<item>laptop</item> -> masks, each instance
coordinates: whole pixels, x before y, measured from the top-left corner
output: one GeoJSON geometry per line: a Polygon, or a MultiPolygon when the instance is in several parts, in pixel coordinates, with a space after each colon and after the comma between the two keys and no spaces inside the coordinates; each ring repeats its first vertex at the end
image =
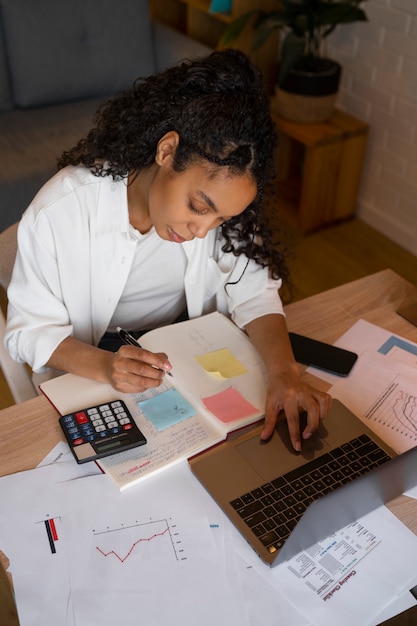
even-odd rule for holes
{"type": "Polygon", "coordinates": [[[303,442],[302,453],[296,453],[292,448],[286,422],[281,420],[269,442],[260,442],[261,427],[242,434],[190,459],[191,470],[263,561],[271,566],[278,564],[305,550],[340,529],[417,485],[417,447],[398,456],[342,403],[334,399],[329,414],[320,424],[318,431],[309,439],[303,442]]]}

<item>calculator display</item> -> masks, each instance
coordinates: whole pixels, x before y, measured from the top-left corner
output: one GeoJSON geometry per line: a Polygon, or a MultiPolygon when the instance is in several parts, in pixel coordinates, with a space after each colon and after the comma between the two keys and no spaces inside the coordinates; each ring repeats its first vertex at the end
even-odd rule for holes
{"type": "Polygon", "coordinates": [[[96,444],[97,451],[100,452],[112,449],[118,447],[119,447],[123,444],[121,440],[117,440],[117,441],[111,443],[103,444],[96,444]]]}
{"type": "Polygon", "coordinates": [[[146,439],[137,426],[126,404],[121,399],[80,410],[60,417],[59,421],[77,463],[82,463],[101,458],[146,444],[146,439]]]}

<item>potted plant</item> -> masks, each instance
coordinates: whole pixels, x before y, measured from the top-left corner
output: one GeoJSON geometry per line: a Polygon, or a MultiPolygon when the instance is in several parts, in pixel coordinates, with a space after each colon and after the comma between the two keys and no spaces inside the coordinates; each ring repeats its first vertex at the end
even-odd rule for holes
{"type": "Polygon", "coordinates": [[[324,121],[332,115],[335,100],[339,87],[341,72],[340,64],[324,55],[324,40],[333,32],[337,25],[368,20],[360,5],[367,0],[277,0],[277,9],[268,11],[254,9],[244,14],[232,22],[226,30],[220,44],[226,46],[231,45],[250,24],[253,31],[252,50],[258,50],[276,29],[285,29],[286,33],[282,43],[276,86],[276,106],[280,115],[291,120],[311,123],[324,121]]]}

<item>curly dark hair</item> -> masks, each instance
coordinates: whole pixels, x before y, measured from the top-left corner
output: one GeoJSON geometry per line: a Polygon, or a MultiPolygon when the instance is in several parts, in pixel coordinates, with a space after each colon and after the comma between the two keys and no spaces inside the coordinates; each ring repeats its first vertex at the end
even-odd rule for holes
{"type": "Polygon", "coordinates": [[[94,116],[94,128],[70,150],[63,153],[58,162],[58,169],[71,165],[82,164],[98,176],[126,177],[152,165],[155,159],[158,142],[169,131],[176,131],[179,136],[173,167],[177,171],[182,171],[188,166],[203,159],[222,167],[228,167],[231,174],[240,175],[248,173],[255,179],[258,189],[257,198],[239,215],[222,224],[220,228],[225,241],[223,250],[237,255],[244,254],[263,266],[268,266],[272,276],[287,279],[285,256],[272,241],[272,234],[261,208],[263,193],[273,179],[277,138],[275,126],[270,113],[270,99],[261,73],[241,51],[230,49],[214,52],[207,57],[184,61],[156,75],[136,80],[131,89],[122,92],[104,103],[94,116]]]}

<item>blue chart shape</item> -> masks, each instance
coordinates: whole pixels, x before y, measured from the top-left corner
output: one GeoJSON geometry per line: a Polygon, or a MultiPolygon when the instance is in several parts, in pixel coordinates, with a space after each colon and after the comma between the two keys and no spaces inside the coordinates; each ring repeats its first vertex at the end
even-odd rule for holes
{"type": "Polygon", "coordinates": [[[232,4],[233,4],[232,0],[212,0],[210,4],[209,12],[216,13],[230,12],[232,8],[232,4]]]}
{"type": "Polygon", "coordinates": [[[392,348],[397,347],[406,351],[413,354],[417,355],[417,346],[414,345],[399,337],[391,336],[378,350],[378,352],[385,355],[389,353],[392,348]]]}
{"type": "Polygon", "coordinates": [[[168,427],[180,422],[193,416],[196,412],[193,406],[175,389],[171,389],[144,401],[138,402],[138,405],[144,414],[152,423],[156,427],[159,432],[168,427]]]}

